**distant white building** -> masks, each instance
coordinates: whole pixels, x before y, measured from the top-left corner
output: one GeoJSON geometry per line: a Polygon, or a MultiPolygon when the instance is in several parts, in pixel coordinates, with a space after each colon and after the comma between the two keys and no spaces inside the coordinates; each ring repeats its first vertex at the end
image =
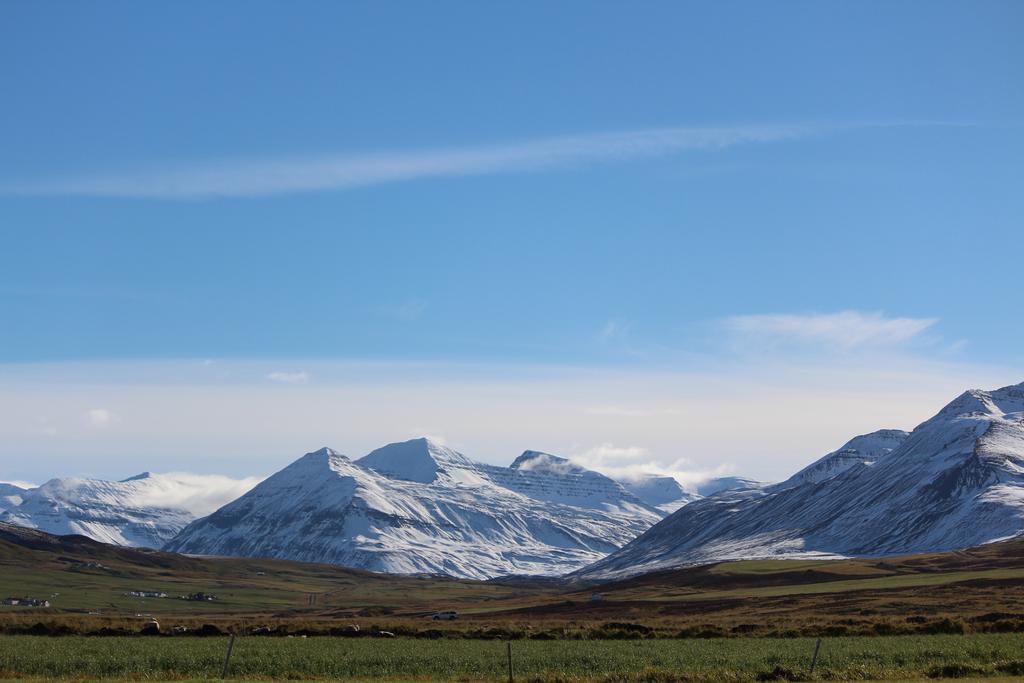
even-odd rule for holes
{"type": "Polygon", "coordinates": [[[29,597],[23,597],[19,598],[13,597],[7,597],[2,602],[3,605],[16,606],[43,607],[50,607],[50,601],[44,599],[42,600],[29,597]]]}

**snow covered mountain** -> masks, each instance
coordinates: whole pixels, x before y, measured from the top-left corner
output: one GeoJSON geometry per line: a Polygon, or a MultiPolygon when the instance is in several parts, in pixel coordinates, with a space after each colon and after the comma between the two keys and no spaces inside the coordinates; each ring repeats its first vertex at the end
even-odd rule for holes
{"type": "MultiPolygon", "coordinates": [[[[642,501],[626,490],[622,484],[600,473],[590,470],[559,456],[528,450],[515,459],[509,468],[486,466],[488,473],[494,482],[533,500],[576,506],[586,509],[604,509],[610,511],[644,505],[642,501]]],[[[658,520],[665,515],[657,514],[658,520]]]]}
{"type": "Polygon", "coordinates": [[[763,488],[769,484],[742,477],[734,476],[728,476],[711,479],[697,486],[695,492],[698,497],[707,497],[727,490],[757,488],[763,488]]]}
{"type": "Polygon", "coordinates": [[[0,492],[0,521],[57,534],[81,534],[102,542],[131,546],[159,548],[193,520],[242,493],[254,484],[216,476],[157,474],[147,472],[122,481],[75,478],[53,479],[36,488],[24,489],[7,485],[0,492]]]}
{"type": "Polygon", "coordinates": [[[0,482],[0,514],[11,508],[21,504],[23,495],[28,489],[6,482],[0,482]]]}
{"type": "Polygon", "coordinates": [[[783,482],[782,486],[791,486],[806,483],[818,483],[836,476],[852,468],[871,465],[897,448],[907,439],[909,433],[901,430],[885,429],[855,437],[838,449],[824,456],[783,482]]]}
{"type": "Polygon", "coordinates": [[[908,435],[894,429],[858,437],[782,483],[769,487],[727,490],[685,506],[618,551],[577,573],[587,578],[613,578],[680,566],[746,558],[871,556],[956,549],[1024,534],[1024,383],[992,391],[968,390],[908,435]]]}
{"type": "Polygon", "coordinates": [[[210,516],[193,522],[164,547],[182,553],[273,557],[328,563],[394,573],[430,573],[477,578],[514,574],[554,575],[577,569],[618,548],[661,519],[665,513],[639,499],[614,480],[553,455],[527,450],[509,468],[482,464],[431,440],[422,438],[383,447],[356,461],[328,448],[309,453],[210,516]]]}
{"type": "Polygon", "coordinates": [[[701,498],[731,489],[761,488],[766,484],[748,479],[734,476],[715,478],[703,482],[688,490],[673,477],[665,475],[647,475],[640,478],[621,481],[622,486],[649,505],[656,507],[667,514],[671,514],[683,506],[701,498]]]}
{"type": "Polygon", "coordinates": [[[699,494],[686,491],[674,477],[668,476],[651,475],[640,478],[622,481],[622,485],[641,500],[648,504],[658,508],[667,514],[672,513],[684,505],[701,497],[699,494]]]}

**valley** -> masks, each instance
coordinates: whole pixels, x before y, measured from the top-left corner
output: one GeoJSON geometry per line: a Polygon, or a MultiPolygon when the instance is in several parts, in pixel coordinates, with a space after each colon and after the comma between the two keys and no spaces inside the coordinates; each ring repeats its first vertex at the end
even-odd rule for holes
{"type": "Polygon", "coordinates": [[[412,637],[622,638],[855,635],[1000,632],[1024,630],[1024,541],[997,543],[963,551],[873,559],[826,561],[781,560],[733,562],[654,573],[616,582],[570,581],[520,577],[485,582],[426,576],[395,576],[323,565],[266,559],[193,557],[105,545],[80,537],[58,537],[5,525],[0,528],[0,594],[50,598],[51,608],[0,607],[0,629],[8,633],[54,632],[89,633],[106,629],[133,635],[152,617],[168,632],[176,626],[195,630],[208,623],[224,633],[267,627],[280,633],[337,634],[349,624],[359,624],[363,636],[382,630],[412,637]],[[457,610],[456,621],[434,621],[429,617],[439,610],[457,610]],[[165,593],[167,598],[138,598],[127,593],[143,590],[165,593]],[[213,601],[193,601],[180,598],[197,592],[216,596],[213,601]]]}

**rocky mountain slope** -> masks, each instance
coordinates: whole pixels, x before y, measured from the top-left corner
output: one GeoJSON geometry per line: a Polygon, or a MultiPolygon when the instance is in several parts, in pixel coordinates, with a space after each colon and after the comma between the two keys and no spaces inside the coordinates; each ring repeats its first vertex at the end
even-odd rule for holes
{"type": "Polygon", "coordinates": [[[1023,384],[991,391],[969,390],[909,434],[890,429],[857,438],[778,485],[725,491],[688,504],[616,552],[577,573],[580,577],[605,578],[628,576],[658,569],[744,558],[870,556],[955,549],[1017,536],[1024,532],[1024,388],[1023,384]]]}

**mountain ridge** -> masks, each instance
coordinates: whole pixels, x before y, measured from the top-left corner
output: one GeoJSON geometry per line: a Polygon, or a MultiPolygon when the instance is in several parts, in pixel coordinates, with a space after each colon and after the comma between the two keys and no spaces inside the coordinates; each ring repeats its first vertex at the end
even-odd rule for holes
{"type": "Polygon", "coordinates": [[[395,573],[423,573],[482,578],[511,574],[553,575],[578,567],[617,548],[661,518],[662,513],[628,493],[614,480],[592,471],[536,472],[520,467],[514,469],[474,462],[462,454],[424,438],[386,445],[355,461],[332,451],[307,454],[208,517],[192,523],[164,547],[175,552],[259,556],[322,562],[395,573]]]}
{"type": "MultiPolygon", "coordinates": [[[[575,574],[580,577],[615,578],[660,569],[736,559],[747,559],[873,556],[949,550],[1014,537],[1024,531],[1024,383],[990,391],[966,391],[916,428],[888,452],[878,452],[871,465],[845,466],[825,477],[794,478],[760,490],[726,491],[686,505],[616,552],[575,574]]],[[[810,465],[828,464],[843,448],[810,465]]]]}
{"type": "Polygon", "coordinates": [[[0,520],[57,534],[81,534],[99,541],[121,545],[159,548],[193,520],[208,513],[248,485],[241,481],[215,475],[180,475],[145,472],[119,481],[75,477],[53,478],[35,488],[12,490],[0,490],[0,520]]]}

